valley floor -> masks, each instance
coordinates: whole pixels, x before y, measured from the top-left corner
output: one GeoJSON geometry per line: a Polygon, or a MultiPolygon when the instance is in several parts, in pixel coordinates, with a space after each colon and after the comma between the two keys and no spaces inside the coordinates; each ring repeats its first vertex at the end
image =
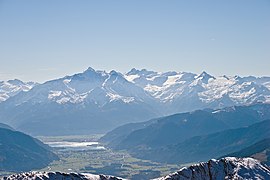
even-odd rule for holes
{"type": "MultiPolygon", "coordinates": [[[[55,153],[59,156],[60,160],[59,161],[55,161],[45,168],[39,171],[50,171],[73,172],[84,172],[96,174],[104,174],[116,176],[131,179],[139,179],[143,178],[146,179],[158,177],[174,172],[178,170],[184,166],[188,166],[189,164],[178,165],[157,163],[149,161],[134,158],[130,156],[127,152],[123,151],[113,151],[110,149],[78,149],[78,146],[72,150],[71,148],[66,149],[62,147],[54,147],[53,149],[55,153]]],[[[85,142],[97,142],[101,135],[87,136],[73,136],[37,137],[45,143],[60,142],[72,142],[76,143],[85,142]]]]}

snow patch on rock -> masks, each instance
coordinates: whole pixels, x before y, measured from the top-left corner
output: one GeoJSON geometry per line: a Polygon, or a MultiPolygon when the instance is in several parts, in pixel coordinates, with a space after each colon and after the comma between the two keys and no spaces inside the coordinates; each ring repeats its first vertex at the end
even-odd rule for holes
{"type": "Polygon", "coordinates": [[[266,180],[270,179],[270,170],[267,166],[262,164],[258,161],[254,159],[250,158],[243,158],[228,157],[218,160],[212,159],[207,162],[203,162],[198,164],[193,165],[189,167],[185,167],[174,173],[157,179],[155,180],[189,180],[194,179],[198,180],[225,179],[229,180],[234,179],[244,180],[248,179],[252,180],[255,179],[266,180]]]}

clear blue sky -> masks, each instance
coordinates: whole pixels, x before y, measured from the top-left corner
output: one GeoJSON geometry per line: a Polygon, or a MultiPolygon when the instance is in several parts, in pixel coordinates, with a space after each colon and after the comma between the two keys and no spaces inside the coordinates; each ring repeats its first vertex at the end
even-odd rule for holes
{"type": "Polygon", "coordinates": [[[98,0],[94,1],[88,0],[42,0],[0,0],[0,80],[18,78],[24,80],[43,81],[82,71],[89,66],[94,68],[108,71],[114,69],[121,72],[128,72],[132,67],[163,71],[173,70],[178,71],[188,71],[198,73],[204,70],[214,75],[254,75],[259,76],[266,75],[270,76],[270,0],[181,0],[135,0],[131,1],[123,0],[98,0]]]}

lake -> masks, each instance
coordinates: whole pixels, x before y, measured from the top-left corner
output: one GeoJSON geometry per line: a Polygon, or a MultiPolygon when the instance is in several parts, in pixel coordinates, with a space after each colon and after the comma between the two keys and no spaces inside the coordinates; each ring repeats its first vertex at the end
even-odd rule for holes
{"type": "Polygon", "coordinates": [[[96,151],[100,151],[105,150],[105,147],[101,145],[97,142],[82,142],[64,141],[56,141],[51,142],[43,142],[53,148],[56,148],[61,151],[87,151],[91,150],[96,151]]]}

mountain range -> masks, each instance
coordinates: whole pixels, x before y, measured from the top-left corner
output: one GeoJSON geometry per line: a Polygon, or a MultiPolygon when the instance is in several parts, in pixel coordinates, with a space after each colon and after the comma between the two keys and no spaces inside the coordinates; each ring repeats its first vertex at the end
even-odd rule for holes
{"type": "Polygon", "coordinates": [[[0,83],[0,122],[6,123],[19,130],[34,135],[59,135],[105,133],[120,125],[130,122],[141,122],[153,118],[181,112],[187,112],[199,109],[212,108],[220,108],[237,105],[248,105],[256,103],[270,103],[270,77],[255,77],[223,76],[215,77],[205,72],[198,74],[183,72],[167,72],[163,73],[145,70],[145,69],[140,70],[134,69],[124,74],[114,71],[108,72],[96,70],[89,68],[84,72],[41,83],[24,83],[18,80],[13,80],[0,83]]]}
{"type": "Polygon", "coordinates": [[[177,114],[150,120],[142,123],[132,123],[121,126],[108,133],[100,139],[102,142],[106,143],[108,147],[119,150],[126,150],[135,157],[159,162],[174,163],[187,163],[200,161],[204,161],[210,158],[217,158],[223,155],[237,151],[252,145],[262,140],[270,137],[269,131],[270,123],[270,104],[258,104],[247,106],[236,106],[213,110],[209,109],[177,114]]]}
{"type": "Polygon", "coordinates": [[[158,161],[172,163],[188,163],[193,162],[204,161],[211,158],[217,158],[228,153],[238,151],[244,148],[252,145],[266,138],[270,138],[270,134],[269,130],[270,124],[270,120],[268,120],[243,128],[232,129],[206,135],[200,136],[196,136],[188,139],[182,142],[164,147],[157,148],[147,151],[139,152],[143,159],[147,158],[158,161]]]}

